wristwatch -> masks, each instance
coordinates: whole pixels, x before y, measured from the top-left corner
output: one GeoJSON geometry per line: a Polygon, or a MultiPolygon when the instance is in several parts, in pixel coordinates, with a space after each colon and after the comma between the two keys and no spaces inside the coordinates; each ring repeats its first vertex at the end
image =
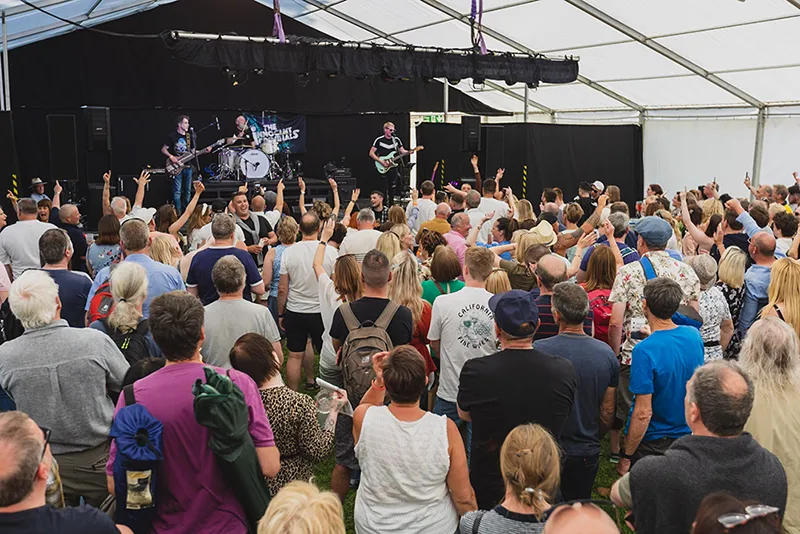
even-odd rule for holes
{"type": "Polygon", "coordinates": [[[319,241],[319,245],[327,246],[328,242],[326,241],[319,241]]]}
{"type": "Polygon", "coordinates": [[[633,454],[628,454],[623,451],[620,454],[620,458],[629,460],[632,459],[633,454]]]}

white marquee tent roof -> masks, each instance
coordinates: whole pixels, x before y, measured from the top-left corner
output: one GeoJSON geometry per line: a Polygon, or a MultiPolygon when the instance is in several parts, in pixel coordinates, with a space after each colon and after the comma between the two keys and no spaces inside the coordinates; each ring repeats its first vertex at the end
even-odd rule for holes
{"type": "MultiPolygon", "coordinates": [[[[797,39],[800,34],[800,0],[484,0],[483,28],[487,46],[490,50],[543,53],[555,56],[579,56],[581,77],[570,85],[544,85],[528,93],[531,112],[608,111],[639,111],[692,108],[759,108],[800,105],[800,57],[797,39]]],[[[337,39],[454,48],[470,47],[469,0],[281,0],[282,13],[337,39]]],[[[33,0],[36,5],[60,16],[85,25],[94,25],[149,9],[174,0],[33,0]]],[[[15,0],[0,0],[0,10],[5,10],[10,49],[75,29],[15,0]]],[[[498,109],[519,112],[523,111],[524,87],[487,82],[482,88],[463,80],[458,88],[498,109]]],[[[265,35],[271,33],[272,20],[265,20],[265,35]]],[[[271,7],[273,0],[261,1],[271,7]]]]}

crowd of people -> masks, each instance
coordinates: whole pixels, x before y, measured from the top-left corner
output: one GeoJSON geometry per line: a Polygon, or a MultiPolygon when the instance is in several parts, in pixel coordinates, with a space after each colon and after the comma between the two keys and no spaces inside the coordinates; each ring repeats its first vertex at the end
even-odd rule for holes
{"type": "Polygon", "coordinates": [[[171,205],[144,207],[148,173],[141,173],[135,199],[109,196],[110,171],[104,178],[103,214],[94,237],[82,231],[78,207],[61,203],[57,181],[50,199],[37,179],[28,198],[11,198],[17,220],[0,231],[0,407],[0,532],[342,534],[344,498],[355,488],[354,528],[358,534],[397,533],[453,534],[619,532],[623,523],[645,534],[800,533],[800,464],[791,458],[800,446],[800,232],[800,184],[748,187],[747,199],[720,191],[716,182],[667,197],[658,183],[649,185],[644,199],[631,210],[617,186],[583,181],[573,193],[546,187],[538,200],[519,199],[502,182],[502,169],[493,178],[443,191],[424,180],[406,206],[386,205],[383,192],[372,191],[365,206],[354,189],[341,217],[338,186],[331,180],[333,204],[304,202],[305,183],[297,213],[284,201],[284,183],[265,195],[241,188],[226,202],[200,203],[201,182],[183,213],[171,205]],[[335,456],[329,492],[314,486],[315,467],[335,456]],[[597,488],[601,461],[614,463],[619,477],[610,488],[597,488]],[[607,438],[611,454],[600,454],[607,438]]]}

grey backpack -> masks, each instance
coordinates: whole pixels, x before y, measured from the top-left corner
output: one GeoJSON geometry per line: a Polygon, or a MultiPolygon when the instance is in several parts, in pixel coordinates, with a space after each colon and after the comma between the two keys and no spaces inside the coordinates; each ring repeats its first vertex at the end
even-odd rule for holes
{"type": "Polygon", "coordinates": [[[390,301],[376,321],[367,321],[360,323],[353,313],[349,303],[344,303],[339,308],[349,332],[342,347],[340,357],[340,364],[342,368],[344,388],[352,405],[357,406],[370,387],[372,381],[375,376],[372,366],[372,355],[393,349],[393,342],[386,331],[399,307],[397,303],[390,301]]]}

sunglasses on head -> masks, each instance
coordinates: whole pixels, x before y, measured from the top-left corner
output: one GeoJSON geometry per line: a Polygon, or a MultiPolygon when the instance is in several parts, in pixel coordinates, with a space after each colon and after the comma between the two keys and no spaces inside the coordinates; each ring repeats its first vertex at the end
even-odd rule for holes
{"type": "Polygon", "coordinates": [[[746,506],[744,513],[729,513],[718,517],[717,521],[727,530],[746,524],[752,520],[770,515],[779,512],[779,508],[761,504],[746,506]]]}

